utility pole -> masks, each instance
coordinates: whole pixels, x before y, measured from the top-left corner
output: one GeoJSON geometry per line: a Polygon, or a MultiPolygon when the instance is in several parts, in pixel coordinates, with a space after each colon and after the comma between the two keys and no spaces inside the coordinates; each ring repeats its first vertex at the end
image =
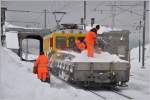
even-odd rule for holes
{"type": "Polygon", "coordinates": [[[46,12],[47,13],[45,8],[44,13],[44,26],[45,30],[47,27],[46,20],[46,14],[47,16],[46,12]]]}
{"type": "Polygon", "coordinates": [[[84,0],[84,29],[86,29],[86,0],[84,0]]]}
{"type": "Polygon", "coordinates": [[[25,59],[28,60],[28,48],[29,50],[28,45],[28,39],[26,39],[26,50],[25,59]]]}
{"type": "Polygon", "coordinates": [[[145,68],[145,63],[144,65],[145,61],[145,26],[146,22],[145,24],[146,16],[146,1],[144,1],[144,5],[143,18],[144,25],[143,26],[143,39],[142,52],[142,68],[145,68]]]}
{"type": "Polygon", "coordinates": [[[91,24],[92,28],[95,22],[95,18],[91,18],[91,24]]]}
{"type": "Polygon", "coordinates": [[[142,24],[141,26],[142,21],[140,19],[140,24],[138,29],[139,31],[139,62],[141,62],[141,34],[140,36],[141,32],[141,30],[142,24]]]}
{"type": "Polygon", "coordinates": [[[111,6],[112,12],[112,22],[111,27],[113,30],[114,26],[114,21],[115,23],[114,18],[114,6],[113,5],[111,6]]]}
{"type": "Polygon", "coordinates": [[[3,47],[6,36],[3,34],[3,26],[5,23],[6,18],[5,13],[7,9],[8,8],[2,7],[1,8],[1,27],[0,40],[0,47],[2,45],[3,47]]]}
{"type": "Polygon", "coordinates": [[[116,7],[115,8],[116,2],[114,0],[114,5],[111,6],[112,14],[112,21],[111,28],[114,29],[115,25],[115,19],[116,7]]]}

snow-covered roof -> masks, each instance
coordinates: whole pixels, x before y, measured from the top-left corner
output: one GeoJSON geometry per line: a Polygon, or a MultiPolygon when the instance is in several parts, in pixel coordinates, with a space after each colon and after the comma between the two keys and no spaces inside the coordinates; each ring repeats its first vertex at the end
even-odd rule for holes
{"type": "Polygon", "coordinates": [[[26,28],[28,27],[26,27],[14,25],[7,22],[5,22],[4,27],[5,28],[16,28],[29,29],[40,29],[42,28],[30,27],[26,28]]]}
{"type": "Polygon", "coordinates": [[[5,22],[4,27],[5,28],[25,28],[20,26],[9,24],[11,23],[5,22]]]}

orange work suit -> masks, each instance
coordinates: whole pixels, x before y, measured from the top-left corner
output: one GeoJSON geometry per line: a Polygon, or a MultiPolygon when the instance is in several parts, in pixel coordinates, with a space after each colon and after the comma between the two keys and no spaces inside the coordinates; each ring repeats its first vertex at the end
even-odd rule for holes
{"type": "Polygon", "coordinates": [[[76,40],[75,43],[78,49],[80,49],[80,51],[83,51],[85,48],[85,44],[81,42],[78,40],[76,40]]]}
{"type": "Polygon", "coordinates": [[[44,55],[40,55],[37,59],[34,65],[35,66],[37,66],[37,70],[38,78],[43,81],[45,81],[47,77],[48,73],[48,64],[49,60],[48,62],[48,57],[44,55]]]}
{"type": "Polygon", "coordinates": [[[93,57],[94,55],[94,38],[96,35],[96,33],[91,31],[89,32],[88,32],[85,38],[86,43],[87,47],[87,56],[89,57],[93,57]]]}

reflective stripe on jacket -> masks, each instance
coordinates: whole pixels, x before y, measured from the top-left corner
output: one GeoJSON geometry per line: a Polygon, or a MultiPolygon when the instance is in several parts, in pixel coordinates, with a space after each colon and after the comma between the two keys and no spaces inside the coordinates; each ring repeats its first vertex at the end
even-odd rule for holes
{"type": "Polygon", "coordinates": [[[44,55],[39,55],[39,56],[36,61],[34,65],[34,66],[43,67],[48,67],[48,61],[49,63],[48,58],[48,57],[44,55]]]}

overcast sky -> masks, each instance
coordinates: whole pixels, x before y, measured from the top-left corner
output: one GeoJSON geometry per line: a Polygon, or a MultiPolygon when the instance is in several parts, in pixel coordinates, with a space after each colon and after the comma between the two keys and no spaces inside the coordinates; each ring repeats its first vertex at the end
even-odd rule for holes
{"type": "MultiPolygon", "coordinates": [[[[7,7],[8,11],[6,11],[6,21],[13,24],[22,26],[31,27],[44,27],[44,10],[46,9],[48,13],[47,14],[46,25],[47,23],[47,28],[52,28],[56,26],[56,24],[54,14],[53,14],[49,12],[60,11],[66,12],[61,21],[61,23],[74,23],[78,24],[80,23],[80,19],[83,18],[84,14],[84,5],[83,1],[20,1],[22,2],[16,1],[5,1],[3,0],[1,5],[3,6],[1,7],[7,7]],[[27,11],[32,11],[30,12],[25,12],[27,11]],[[12,10],[16,10],[17,11],[12,11],[12,10]]],[[[117,2],[111,1],[87,1],[86,22],[88,24],[90,24],[90,20],[91,18],[95,18],[95,23],[102,25],[105,25],[111,27],[112,23],[112,14],[114,14],[115,15],[114,20],[114,27],[124,29],[130,30],[131,31],[130,40],[131,41],[130,45],[137,45],[138,36],[139,32],[136,28],[139,24],[139,21],[142,20],[143,16],[143,1],[115,1],[117,2]],[[112,5],[119,5],[117,6],[113,6],[113,8],[112,9],[112,5]]],[[[146,30],[146,37],[148,41],[149,28],[148,24],[149,20],[149,11],[147,11],[146,30]]],[[[56,16],[58,20],[62,15],[63,14],[60,14],[56,16]]],[[[149,9],[148,4],[147,5],[147,9],[149,9]]]]}

